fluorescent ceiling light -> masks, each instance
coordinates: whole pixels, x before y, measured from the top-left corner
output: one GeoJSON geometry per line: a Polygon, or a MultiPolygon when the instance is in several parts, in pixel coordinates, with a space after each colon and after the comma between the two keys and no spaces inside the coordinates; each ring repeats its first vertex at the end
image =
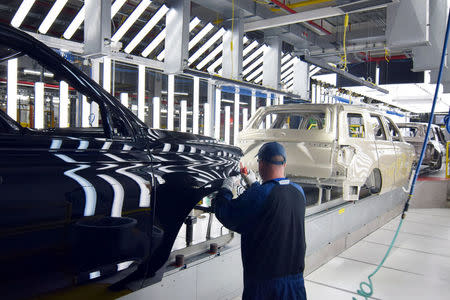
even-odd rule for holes
{"type": "Polygon", "coordinates": [[[293,72],[287,76],[284,80],[281,80],[287,83],[288,82],[294,78],[294,72],[293,72]]]}
{"type": "Polygon", "coordinates": [[[262,73],[263,71],[263,66],[261,66],[257,69],[247,77],[246,76],[246,80],[250,81],[258,75],[262,73]]]}
{"type": "Polygon", "coordinates": [[[256,41],[254,41],[246,47],[245,48],[243,51],[243,57],[245,56],[252,50],[260,44],[256,41]]]}
{"type": "Polygon", "coordinates": [[[215,27],[210,23],[209,23],[190,41],[188,46],[188,50],[190,50],[205,36],[215,27]]]}
{"type": "Polygon", "coordinates": [[[21,4],[19,8],[13,18],[11,22],[11,25],[14,27],[19,28],[22,23],[24,19],[30,10],[33,5],[35,1],[36,0],[24,0],[21,4]]]}
{"type": "Polygon", "coordinates": [[[234,103],[234,101],[233,100],[221,99],[222,102],[230,103],[234,103]]]}
{"type": "Polygon", "coordinates": [[[215,61],[212,65],[207,68],[207,71],[210,73],[214,73],[216,68],[222,63],[223,59],[222,55],[220,58],[215,61]]]}
{"type": "Polygon", "coordinates": [[[290,67],[293,66],[293,65],[295,61],[295,57],[293,58],[288,62],[281,67],[281,72],[283,72],[290,67]]]}
{"type": "Polygon", "coordinates": [[[286,55],[282,58],[281,63],[282,64],[286,63],[291,57],[292,56],[288,54],[286,55]]]}
{"type": "Polygon", "coordinates": [[[290,69],[289,69],[285,72],[281,74],[281,81],[285,81],[285,79],[288,75],[293,74],[293,71],[291,67],[290,69]]]}
{"type": "Polygon", "coordinates": [[[161,43],[164,39],[166,35],[166,29],[164,28],[153,40],[143,51],[141,55],[145,57],[146,57],[161,43]]]}
{"type": "MultiPolygon", "coordinates": [[[[33,75],[40,76],[42,73],[39,71],[32,70],[28,69],[24,69],[23,73],[26,75],[33,75]]],[[[54,74],[49,72],[45,72],[42,74],[46,77],[48,77],[52,78],[54,75],[54,74]]]]}
{"type": "Polygon", "coordinates": [[[256,78],[254,82],[257,83],[261,82],[263,78],[263,77],[262,73],[258,78],[256,78]]]}
{"type": "Polygon", "coordinates": [[[246,44],[249,40],[246,36],[243,36],[243,44],[246,44]]]}
{"type": "MultiPolygon", "coordinates": [[[[189,32],[191,32],[200,22],[200,18],[199,20],[196,16],[190,23],[189,28],[189,32]]],[[[157,59],[161,61],[165,58],[165,49],[164,49],[158,54],[157,59]]]]}
{"type": "Polygon", "coordinates": [[[196,61],[200,56],[202,54],[210,47],[220,38],[222,37],[225,32],[225,30],[224,28],[220,28],[207,42],[203,44],[203,46],[199,49],[189,58],[188,63],[189,65],[196,61]]]}
{"type": "Polygon", "coordinates": [[[111,9],[111,20],[124,4],[127,1],[125,0],[117,0],[112,4],[111,9]]]}
{"type": "Polygon", "coordinates": [[[152,2],[149,0],[142,0],[136,8],[116,32],[111,39],[114,43],[120,40],[123,36],[135,22],[150,4],[152,2]]]}
{"type": "Polygon", "coordinates": [[[243,71],[243,76],[246,76],[248,74],[257,67],[261,64],[262,64],[264,60],[264,56],[262,56],[259,58],[254,62],[247,68],[243,71]]]}
{"type": "MultiPolygon", "coordinates": [[[[189,96],[189,93],[185,92],[174,92],[174,95],[189,96]]],[[[167,91],[161,91],[161,94],[167,94],[167,91]]]]}
{"type": "Polygon", "coordinates": [[[196,17],[190,22],[189,27],[189,31],[191,31],[200,23],[200,19],[196,17]]]}
{"type": "Polygon", "coordinates": [[[38,30],[41,34],[46,34],[49,29],[67,2],[67,0],[57,0],[48,13],[44,20],[41,24],[38,30]]]}
{"type": "Polygon", "coordinates": [[[212,51],[212,52],[208,54],[208,56],[203,59],[196,67],[196,68],[200,70],[201,69],[222,51],[223,51],[223,43],[222,43],[217,47],[212,51]]]}
{"type": "Polygon", "coordinates": [[[262,45],[260,48],[255,51],[248,57],[243,61],[243,67],[245,67],[247,65],[257,57],[263,53],[266,47],[265,45],[262,45]]]}
{"type": "Polygon", "coordinates": [[[169,9],[163,4],[160,8],[152,17],[147,23],[139,32],[127,46],[124,51],[127,53],[130,53],[144,38],[153,28],[158,22],[162,19],[169,9]]]}
{"type": "Polygon", "coordinates": [[[69,26],[66,30],[63,35],[65,39],[70,39],[80,26],[83,21],[84,21],[85,17],[85,6],[84,4],[78,13],[69,26]]]}

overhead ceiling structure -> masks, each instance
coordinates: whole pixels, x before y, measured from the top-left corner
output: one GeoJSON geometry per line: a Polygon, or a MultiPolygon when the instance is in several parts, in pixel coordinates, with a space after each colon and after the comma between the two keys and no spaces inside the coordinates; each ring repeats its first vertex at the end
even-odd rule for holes
{"type": "MultiPolygon", "coordinates": [[[[439,49],[439,24],[446,15],[446,9],[439,9],[447,0],[424,1],[420,0],[262,0],[257,1],[251,0],[191,0],[187,68],[221,76],[224,59],[224,35],[237,14],[243,23],[242,80],[256,84],[263,84],[264,52],[270,47],[265,40],[276,35],[282,40],[282,48],[279,79],[281,89],[292,91],[294,80],[294,64],[302,58],[309,57],[309,63],[321,62],[310,68],[311,75],[320,76],[348,66],[376,64],[395,60],[407,64],[414,63],[413,71],[423,71],[429,66],[435,67],[435,61],[427,61],[425,53],[429,50],[436,53],[439,49]],[[348,27],[344,24],[348,14],[348,27]],[[432,26],[428,26],[433,15],[432,26]]],[[[159,0],[111,0],[111,40],[119,58],[133,57],[136,62],[148,62],[153,66],[162,66],[165,60],[164,40],[169,33],[165,30],[165,18],[170,6],[170,2],[159,0]]],[[[84,38],[85,0],[25,0],[0,3],[0,21],[36,34],[50,45],[60,44],[83,52],[84,38]]],[[[355,74],[363,85],[373,88],[373,84],[364,84],[371,74],[355,74]]],[[[450,90],[450,75],[444,76],[445,90],[450,90]]],[[[384,97],[393,104],[395,99],[384,97]]],[[[391,91],[382,86],[379,90],[391,91]]]]}

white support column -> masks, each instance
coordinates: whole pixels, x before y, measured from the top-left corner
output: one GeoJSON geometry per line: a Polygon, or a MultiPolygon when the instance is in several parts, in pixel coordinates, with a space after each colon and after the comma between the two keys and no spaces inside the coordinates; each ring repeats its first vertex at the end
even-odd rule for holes
{"type": "Polygon", "coordinates": [[[170,8],[166,15],[166,32],[171,34],[167,34],[165,40],[165,58],[164,71],[168,74],[172,74],[182,72],[188,59],[189,28],[190,18],[190,0],[171,0],[166,4],[170,8]]]}
{"type": "MultiPolygon", "coordinates": [[[[98,127],[99,125],[99,107],[97,103],[93,101],[91,103],[91,115],[93,119],[92,124],[93,127],[98,127]]],[[[92,78],[95,82],[99,83],[100,79],[100,64],[99,60],[96,59],[92,61],[92,75],[91,73],[92,78]]],[[[86,27],[86,22],[85,25],[86,27]]]]}
{"type": "Polygon", "coordinates": [[[255,114],[256,110],[256,91],[254,90],[252,90],[251,101],[251,108],[250,106],[251,113],[251,117],[255,114]]]}
{"type": "Polygon", "coordinates": [[[169,75],[168,76],[168,85],[167,104],[167,129],[170,130],[174,130],[174,105],[175,85],[175,77],[173,74],[169,75]]]}
{"type": "Polygon", "coordinates": [[[145,66],[143,65],[139,65],[138,68],[138,90],[137,97],[138,117],[141,121],[145,122],[145,66]]]}
{"type": "Polygon", "coordinates": [[[268,45],[264,52],[263,67],[263,86],[271,87],[278,90],[280,88],[281,66],[281,40],[279,36],[271,36],[269,37],[265,37],[265,41],[268,45]]]}
{"type": "Polygon", "coordinates": [[[180,103],[181,108],[180,113],[180,131],[183,132],[187,132],[187,100],[181,100],[180,103]]]}
{"type": "Polygon", "coordinates": [[[153,97],[153,128],[158,129],[160,129],[160,98],[158,97],[153,97]]]}
{"type": "MultiPolygon", "coordinates": [[[[266,122],[265,122],[266,124],[265,125],[266,129],[269,129],[271,124],[271,117],[272,116],[268,115],[266,117],[266,122]]],[[[267,94],[266,99],[266,107],[269,107],[271,104],[271,98],[270,94],[267,94]]]]}
{"type": "Polygon", "coordinates": [[[129,99],[128,97],[128,93],[120,93],[120,98],[121,104],[128,108],[129,99]]]}
{"type": "Polygon", "coordinates": [[[7,114],[13,119],[17,121],[17,82],[18,62],[18,58],[8,60],[7,73],[7,114]]]}
{"type": "Polygon", "coordinates": [[[229,29],[225,33],[223,36],[223,49],[222,72],[222,76],[226,78],[230,78],[238,80],[242,80],[243,42],[243,22],[239,15],[240,13],[240,9],[238,9],[235,14],[235,18],[230,20],[226,25],[229,29]],[[234,22],[233,27],[231,22],[234,22]],[[233,31],[230,29],[233,28],[233,31]]]}
{"type": "Polygon", "coordinates": [[[111,59],[107,57],[104,57],[103,60],[103,87],[109,94],[111,91],[111,59]]]}
{"type": "Polygon", "coordinates": [[[248,123],[248,108],[243,108],[243,129],[245,129],[247,127],[248,123]]]}
{"type": "Polygon", "coordinates": [[[67,83],[61,80],[60,85],[60,90],[59,117],[59,127],[62,128],[67,128],[69,125],[68,113],[69,107],[69,88],[67,83]]]}
{"type": "Polygon", "coordinates": [[[284,95],[280,95],[279,102],[280,105],[284,105],[284,95]]]}
{"type": "Polygon", "coordinates": [[[215,107],[214,118],[214,138],[219,139],[220,139],[220,135],[221,115],[221,91],[220,87],[216,87],[215,107]]]}
{"type": "Polygon", "coordinates": [[[203,135],[207,136],[211,136],[210,124],[211,122],[211,113],[210,104],[208,103],[204,103],[204,128],[203,135]]]}
{"type": "Polygon", "coordinates": [[[292,85],[293,93],[294,93],[298,95],[303,99],[309,99],[310,95],[309,90],[310,85],[309,72],[309,67],[308,63],[302,61],[298,58],[295,58],[295,61],[293,66],[294,72],[293,87],[292,85]]]}
{"type": "Polygon", "coordinates": [[[228,106],[225,106],[225,112],[224,129],[224,140],[226,144],[230,144],[230,106],[226,105],[228,106]]]}
{"type": "Polygon", "coordinates": [[[82,127],[86,128],[89,127],[90,127],[89,120],[90,110],[90,106],[87,100],[87,97],[83,95],[82,98],[82,127]]]}
{"type": "Polygon", "coordinates": [[[199,131],[199,111],[200,91],[200,78],[195,76],[194,75],[193,82],[194,86],[193,87],[193,133],[198,135],[199,131]]]}
{"type": "Polygon", "coordinates": [[[239,132],[240,120],[240,98],[239,89],[237,86],[235,89],[234,105],[233,118],[233,127],[234,131],[233,132],[233,145],[236,145],[237,143],[238,136],[239,132]]]}
{"type": "Polygon", "coordinates": [[[34,128],[37,129],[43,129],[44,127],[44,83],[42,82],[36,82],[35,85],[35,95],[34,108],[35,112],[34,117],[34,128]]]}

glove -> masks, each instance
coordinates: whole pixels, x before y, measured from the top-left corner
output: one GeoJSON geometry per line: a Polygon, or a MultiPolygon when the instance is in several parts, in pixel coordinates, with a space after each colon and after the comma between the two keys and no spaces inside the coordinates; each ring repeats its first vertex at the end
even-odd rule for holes
{"type": "Polygon", "coordinates": [[[223,181],[222,188],[223,188],[230,191],[232,193],[239,184],[239,176],[232,176],[227,178],[223,181]]]}
{"type": "Polygon", "coordinates": [[[252,170],[250,170],[246,173],[248,174],[242,174],[242,175],[244,179],[248,185],[249,186],[250,186],[257,181],[256,175],[254,171],[252,170]]]}

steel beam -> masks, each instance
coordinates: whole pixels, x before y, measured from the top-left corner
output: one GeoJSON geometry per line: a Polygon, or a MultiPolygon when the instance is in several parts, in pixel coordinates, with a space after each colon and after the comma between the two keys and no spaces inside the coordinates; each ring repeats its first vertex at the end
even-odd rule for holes
{"type": "Polygon", "coordinates": [[[244,31],[246,32],[260,30],[288,25],[312,20],[332,17],[342,15],[346,13],[342,9],[335,7],[326,7],[294,14],[271,18],[248,23],[244,24],[244,31]]]}
{"type": "Polygon", "coordinates": [[[322,60],[310,57],[311,56],[304,56],[303,55],[302,60],[310,63],[322,68],[338,74],[354,82],[359,84],[379,91],[388,95],[389,91],[373,84],[359,78],[349,73],[337,68],[331,66],[326,62],[322,60]]]}
{"type": "Polygon", "coordinates": [[[166,35],[165,42],[165,60],[164,71],[169,74],[181,73],[186,65],[188,57],[189,30],[190,16],[190,0],[172,0],[167,4],[170,8],[166,15],[166,32],[170,32],[170,34],[166,35]]]}

